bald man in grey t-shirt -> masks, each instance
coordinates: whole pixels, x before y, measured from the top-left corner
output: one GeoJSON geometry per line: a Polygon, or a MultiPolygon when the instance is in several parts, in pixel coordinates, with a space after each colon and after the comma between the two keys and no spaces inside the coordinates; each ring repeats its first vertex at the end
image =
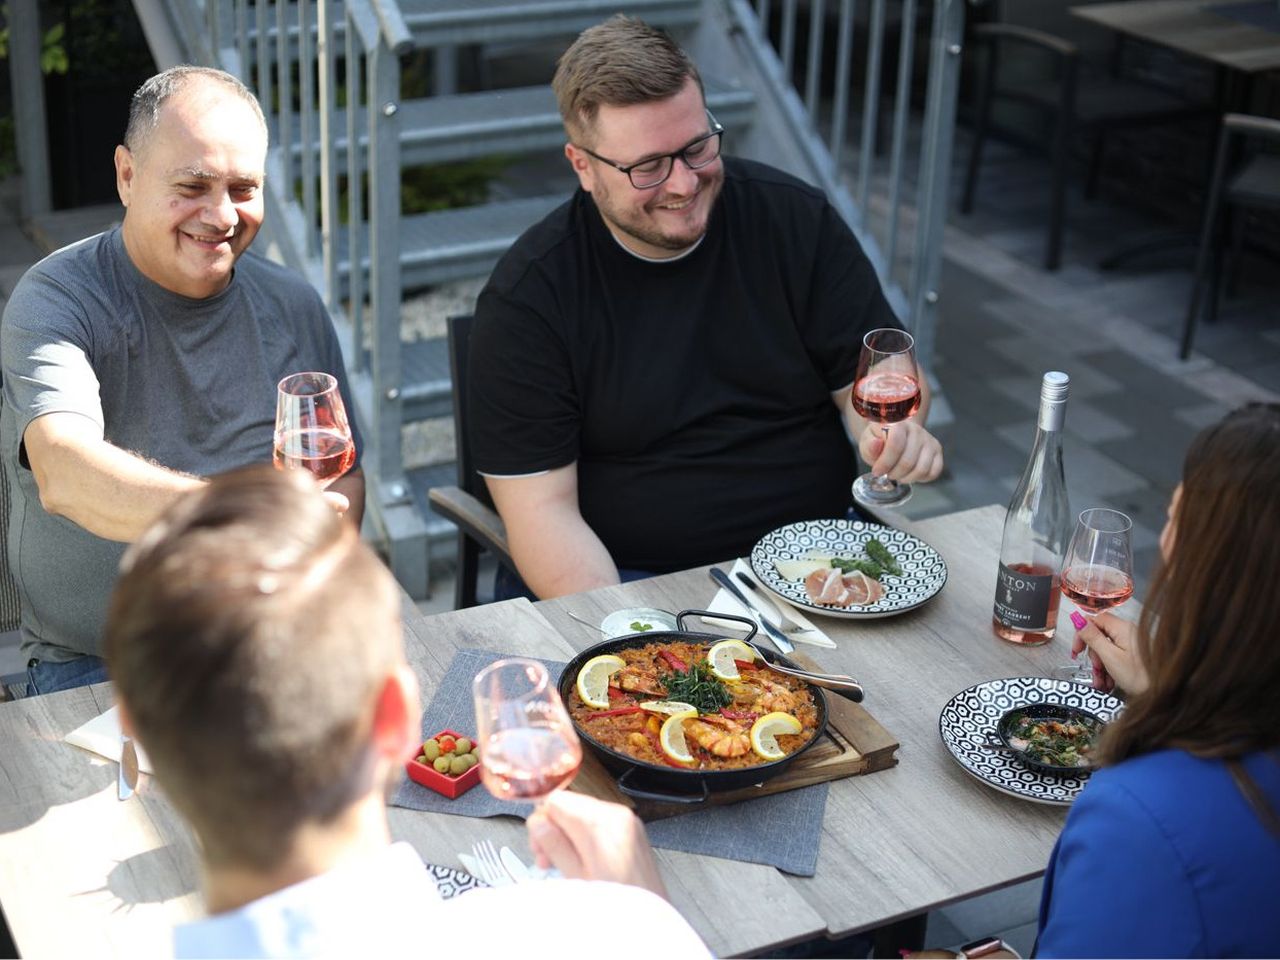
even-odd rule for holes
{"type": "MultiPolygon", "coordinates": [[[[137,538],[166,507],[214,473],[271,457],[276,383],[288,373],[317,369],[337,376],[350,407],[340,349],[326,308],[304,278],[246,252],[261,226],[267,133],[260,108],[250,92],[228,74],[204,68],[178,66],[147,81],[134,96],[125,143],[115,151],[117,187],[126,212],[121,227],[54,253],[24,275],[6,305],[0,332],[3,391],[0,446],[12,496],[8,552],[22,602],[22,640],[31,694],[103,680],[99,635],[123,545],[137,538]]],[[[352,522],[360,523],[365,484],[358,467],[332,486],[352,522]]]]}

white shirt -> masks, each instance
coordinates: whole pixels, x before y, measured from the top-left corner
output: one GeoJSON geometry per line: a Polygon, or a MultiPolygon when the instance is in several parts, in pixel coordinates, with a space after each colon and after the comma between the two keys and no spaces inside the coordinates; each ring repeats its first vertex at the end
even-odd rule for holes
{"type": "Polygon", "coordinates": [[[476,956],[562,957],[596,954],[618,958],[635,957],[706,958],[710,952],[673,906],[649,891],[626,885],[596,881],[554,880],[472,891],[444,902],[414,848],[403,841],[389,846],[376,855],[283,889],[235,910],[177,927],[174,934],[175,955],[180,958],[233,957],[335,957],[380,956],[437,958],[476,956]]]}

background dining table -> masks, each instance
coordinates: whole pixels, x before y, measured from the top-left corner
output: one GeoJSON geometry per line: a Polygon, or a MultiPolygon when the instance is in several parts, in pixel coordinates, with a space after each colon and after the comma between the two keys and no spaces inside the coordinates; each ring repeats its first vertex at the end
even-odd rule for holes
{"type": "MultiPolygon", "coordinates": [[[[933,546],[948,563],[948,581],[939,594],[917,610],[874,621],[816,618],[839,648],[802,647],[824,670],[854,674],[866,687],[865,708],[901,742],[896,767],[831,782],[815,876],[786,876],[772,867],[662,849],[656,855],[672,900],[717,955],[753,954],[818,935],[843,936],[1042,874],[1066,810],[1009,797],[970,777],[950,756],[939,737],[939,714],[952,695],[982,680],[1021,675],[1054,676],[1067,656],[1067,603],[1060,612],[1059,636],[1042,648],[1022,648],[994,638],[990,626],[1003,508],[991,506],[900,525],[933,546]]],[[[116,764],[64,743],[62,737],[112,705],[110,684],[0,705],[0,904],[23,955],[147,956],[167,952],[171,927],[200,913],[196,846],[161,790],[146,776],[133,800],[116,800],[116,764]]],[[[619,607],[650,606],[676,611],[707,606],[716,590],[704,567],[535,604],[522,599],[425,617],[405,597],[406,650],[429,702],[457,650],[470,648],[564,660],[602,638],[569,614],[595,622],[619,607]]],[[[486,837],[528,856],[522,822],[506,816],[484,820],[391,808],[392,835],[413,844],[427,861],[457,867],[457,853],[486,837]]]]}

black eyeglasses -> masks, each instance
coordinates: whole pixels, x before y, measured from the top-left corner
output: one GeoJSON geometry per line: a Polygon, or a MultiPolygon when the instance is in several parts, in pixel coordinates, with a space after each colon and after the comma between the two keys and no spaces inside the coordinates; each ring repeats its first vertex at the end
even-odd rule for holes
{"type": "Polygon", "coordinates": [[[656,188],[668,179],[678,158],[691,170],[697,170],[711,164],[719,157],[724,129],[707,110],[707,115],[712,127],[711,132],[694,140],[681,149],[672,153],[646,159],[630,165],[624,165],[602,156],[583,146],[578,147],[592,157],[613,167],[627,175],[633,187],[640,190],[656,188]]]}

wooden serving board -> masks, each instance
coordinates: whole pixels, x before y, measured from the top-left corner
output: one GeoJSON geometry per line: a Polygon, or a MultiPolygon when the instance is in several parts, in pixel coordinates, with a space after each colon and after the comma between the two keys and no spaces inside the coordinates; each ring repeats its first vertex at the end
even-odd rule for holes
{"type": "MultiPolygon", "coordinates": [[[[828,722],[825,734],[783,773],[761,784],[709,795],[708,804],[722,805],[793,790],[822,782],[879,771],[897,765],[898,740],[862,706],[827,691],[828,722]]],[[[660,803],[633,800],[618,790],[615,778],[592,753],[587,752],[571,789],[605,800],[622,803],[634,809],[643,820],[655,820],[689,812],[691,808],[688,804],[660,803]]],[[[819,667],[802,654],[792,654],[789,658],[805,669],[820,671],[819,667]]]]}

